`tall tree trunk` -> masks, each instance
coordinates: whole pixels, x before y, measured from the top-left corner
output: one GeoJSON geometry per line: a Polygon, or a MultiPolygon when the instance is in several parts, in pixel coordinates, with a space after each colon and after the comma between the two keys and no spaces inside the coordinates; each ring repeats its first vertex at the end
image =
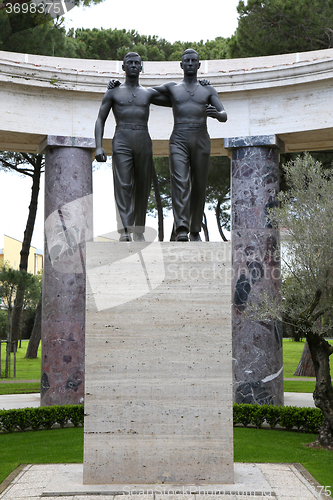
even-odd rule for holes
{"type": "Polygon", "coordinates": [[[155,166],[153,165],[152,171],[152,175],[154,190],[157,209],[158,215],[158,240],[163,242],[164,238],[163,215],[163,210],[162,203],[159,186],[158,182],[158,178],[156,172],[155,166]]]}
{"type": "MultiPolygon", "coordinates": [[[[42,165],[42,155],[37,155],[34,167],[33,179],[31,193],[31,197],[27,222],[20,254],[20,263],[19,268],[21,272],[27,272],[30,247],[36,218],[40,180],[42,165]]],[[[11,320],[11,339],[17,343],[19,336],[19,332],[21,313],[22,312],[25,289],[25,287],[23,283],[18,286],[11,320]]]]}
{"type": "Polygon", "coordinates": [[[329,356],[333,353],[333,347],[323,338],[319,335],[310,331],[307,333],[307,337],[316,375],[316,387],[313,396],[315,405],[322,410],[324,417],[324,421],[320,429],[319,434],[314,444],[328,448],[333,450],[333,390],[330,372],[329,356]]]}
{"type": "Polygon", "coordinates": [[[209,236],[208,227],[207,218],[205,213],[203,213],[203,217],[202,226],[204,233],[205,237],[205,241],[209,241],[209,236]]]}
{"type": "Polygon", "coordinates": [[[219,202],[217,202],[217,204],[215,208],[215,212],[217,224],[219,232],[220,235],[223,241],[228,241],[223,232],[220,220],[221,207],[219,202]]]}
{"type": "Polygon", "coordinates": [[[10,376],[10,365],[11,343],[11,312],[12,311],[8,310],[8,320],[7,335],[6,352],[5,371],[5,378],[9,378],[10,376]]]}
{"type": "MultiPolygon", "coordinates": [[[[20,329],[20,325],[21,313],[23,308],[23,304],[25,291],[25,287],[23,282],[18,286],[16,295],[12,314],[11,329],[11,337],[12,341],[11,348],[12,353],[14,349],[14,344],[17,345],[19,337],[20,329]]],[[[20,271],[25,272],[24,269],[20,271]]]]}
{"type": "Polygon", "coordinates": [[[316,375],[315,370],[310,351],[308,341],[306,341],[302,352],[301,358],[299,362],[298,366],[295,372],[294,371],[294,376],[300,376],[315,377],[316,375]]]}
{"type": "Polygon", "coordinates": [[[38,349],[41,338],[41,320],[42,304],[42,300],[40,300],[37,307],[34,323],[31,335],[29,341],[25,357],[28,358],[34,359],[37,357],[38,349]]]}

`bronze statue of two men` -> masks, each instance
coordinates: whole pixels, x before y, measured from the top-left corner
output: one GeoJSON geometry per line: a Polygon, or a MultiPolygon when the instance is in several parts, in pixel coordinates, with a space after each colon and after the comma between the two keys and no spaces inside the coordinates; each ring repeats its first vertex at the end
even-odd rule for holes
{"type": "Polygon", "coordinates": [[[182,56],[181,67],[184,73],[184,77],[181,83],[170,82],[154,88],[145,88],[139,85],[139,75],[142,69],[141,57],[133,52],[126,54],[122,67],[126,74],[125,83],[113,82],[104,96],[95,127],[96,150],[95,157],[97,161],[106,161],[106,154],[102,147],[102,141],[105,122],[112,108],[116,123],[116,128],[112,143],[112,157],[115,197],[118,214],[120,241],[131,241],[131,232],[135,241],[144,241],[145,220],[151,183],[152,161],[152,142],[148,132],[149,104],[173,107],[174,126],[169,143],[169,157],[172,203],[176,241],[201,241],[200,233],[204,207],[210,155],[210,140],[207,130],[207,117],[212,117],[223,123],[227,120],[227,115],[215,89],[205,81],[200,83],[196,77],[200,65],[198,53],[192,49],[186,49],[182,56]]]}

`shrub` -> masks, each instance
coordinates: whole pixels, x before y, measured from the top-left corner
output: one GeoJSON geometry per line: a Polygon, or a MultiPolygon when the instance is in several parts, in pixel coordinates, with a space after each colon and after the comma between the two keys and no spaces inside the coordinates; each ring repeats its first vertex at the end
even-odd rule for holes
{"type": "MultiPolygon", "coordinates": [[[[259,429],[266,422],[271,428],[275,428],[277,425],[288,430],[294,429],[305,432],[314,433],[318,431],[323,422],[324,418],[321,410],[314,408],[286,407],[267,405],[241,404],[233,404],[233,424],[246,426],[253,425],[259,429]]],[[[68,424],[76,426],[82,426],[84,422],[84,405],[66,405],[64,406],[58,406],[5,410],[0,410],[0,432],[24,431],[28,429],[36,430],[42,428],[50,429],[56,424],[62,427],[68,424]]]]}
{"type": "Polygon", "coordinates": [[[240,424],[246,426],[250,424],[260,428],[265,421],[272,429],[278,425],[287,430],[295,429],[306,432],[313,433],[317,432],[323,422],[324,417],[320,409],[315,408],[288,407],[268,405],[240,404],[234,404],[233,409],[234,420],[233,418],[234,425],[240,424]]]}
{"type": "Polygon", "coordinates": [[[0,431],[4,432],[23,431],[30,429],[37,430],[41,428],[51,429],[56,424],[63,427],[70,422],[75,426],[83,425],[84,415],[84,409],[83,405],[67,405],[65,406],[57,406],[19,409],[11,410],[4,410],[0,411],[0,431]]]}

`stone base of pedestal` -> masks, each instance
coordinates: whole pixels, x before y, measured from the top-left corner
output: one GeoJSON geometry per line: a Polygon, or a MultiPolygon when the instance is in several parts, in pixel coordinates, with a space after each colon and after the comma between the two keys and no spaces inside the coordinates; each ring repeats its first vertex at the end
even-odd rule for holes
{"type": "Polygon", "coordinates": [[[83,484],[224,484],[233,483],[232,361],[231,356],[231,280],[230,243],[113,243],[87,243],[86,376],[83,484]]]}

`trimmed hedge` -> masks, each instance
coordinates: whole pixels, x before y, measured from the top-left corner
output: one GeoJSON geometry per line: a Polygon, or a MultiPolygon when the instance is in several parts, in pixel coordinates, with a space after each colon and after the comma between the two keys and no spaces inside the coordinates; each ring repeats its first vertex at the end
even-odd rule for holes
{"type": "Polygon", "coordinates": [[[252,425],[260,429],[265,422],[273,429],[278,426],[287,430],[296,429],[299,431],[314,433],[318,432],[324,419],[323,413],[320,409],[316,408],[297,407],[265,405],[241,404],[233,404],[233,425],[240,424],[244,426],[252,425]]]}
{"type": "Polygon", "coordinates": [[[84,405],[67,405],[65,406],[55,406],[31,408],[4,410],[0,410],[0,431],[4,432],[23,431],[30,429],[36,430],[41,429],[49,429],[57,424],[61,427],[71,424],[75,426],[82,426],[84,421],[84,405]]]}
{"type": "MultiPolygon", "coordinates": [[[[314,433],[318,432],[323,421],[324,417],[320,409],[314,408],[289,407],[266,405],[240,404],[233,404],[233,424],[246,426],[250,425],[259,428],[265,423],[273,429],[278,426],[287,430],[296,429],[299,431],[314,433]]],[[[49,429],[56,425],[63,427],[69,424],[76,426],[82,426],[84,422],[84,405],[67,405],[65,406],[57,406],[4,410],[0,411],[0,432],[24,431],[28,429],[38,430],[39,429],[49,429]]]]}

